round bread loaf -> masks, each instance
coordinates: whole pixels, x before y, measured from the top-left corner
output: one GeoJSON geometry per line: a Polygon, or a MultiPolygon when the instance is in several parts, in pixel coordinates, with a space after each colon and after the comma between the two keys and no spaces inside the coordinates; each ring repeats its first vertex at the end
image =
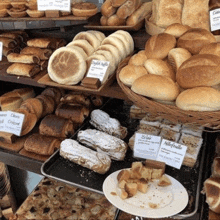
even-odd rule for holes
{"type": "Polygon", "coordinates": [[[208,44],[203,47],[202,48],[199,53],[200,54],[211,54],[215,55],[220,56],[220,42],[216,42],[208,44]]]}
{"type": "Polygon", "coordinates": [[[168,54],[168,63],[172,66],[175,71],[176,72],[183,62],[190,58],[192,56],[190,52],[187,50],[183,48],[174,48],[170,50],[168,54]]]}
{"type": "Polygon", "coordinates": [[[190,26],[181,24],[179,23],[175,23],[170,25],[164,30],[164,33],[170,34],[177,38],[178,38],[187,31],[191,28],[190,26]]]}
{"type": "Polygon", "coordinates": [[[206,179],[204,183],[204,190],[206,194],[206,203],[209,205],[209,209],[216,213],[220,213],[220,181],[220,177],[211,177],[207,179],[206,179]]]}
{"type": "Polygon", "coordinates": [[[131,87],[134,81],[138,78],[146,74],[148,74],[148,73],[145,67],[143,66],[130,65],[126,65],[126,66],[122,68],[119,74],[119,78],[122,82],[123,83],[127,86],[131,87]]]}
{"type": "Polygon", "coordinates": [[[60,84],[70,85],[74,85],[80,82],[83,78],[86,72],[87,67],[86,62],[83,58],[83,57],[79,52],[79,51],[73,48],[62,47],[58,49],[51,55],[51,56],[48,63],[48,74],[51,79],[56,82],[60,84]]]}
{"type": "Polygon", "coordinates": [[[174,81],[176,81],[176,78],[175,73],[173,69],[167,62],[160,59],[147,59],[144,64],[145,67],[149,74],[153,74],[158,75],[165,76],[170,78],[174,81]]]}
{"type": "Polygon", "coordinates": [[[143,76],[142,76],[135,80],[132,85],[131,90],[136,93],[145,96],[155,99],[160,100],[168,101],[172,101],[176,99],[176,98],[179,94],[179,88],[177,84],[171,79],[167,77],[158,75],[148,74],[143,76]]]}
{"type": "Polygon", "coordinates": [[[128,64],[132,65],[143,66],[146,60],[147,60],[147,56],[146,55],[145,50],[143,50],[139,51],[136,55],[135,53],[130,59],[128,63],[128,64]]]}
{"type": "Polygon", "coordinates": [[[87,40],[94,49],[95,51],[98,47],[98,45],[99,47],[101,43],[99,39],[93,34],[86,31],[83,31],[79,33],[73,38],[73,41],[78,39],[82,39],[87,40]]]}
{"type": "Polygon", "coordinates": [[[72,12],[74,16],[81,17],[89,17],[94,15],[98,12],[98,8],[94,3],[86,2],[78,2],[80,3],[76,3],[72,5],[72,12]]]}
{"type": "Polygon", "coordinates": [[[146,56],[149,58],[155,58],[162,59],[166,58],[170,50],[174,48],[176,45],[176,38],[172,35],[164,33],[160,33],[162,34],[155,35],[150,37],[147,42],[146,41],[145,48],[146,56]]]}
{"type": "Polygon", "coordinates": [[[159,34],[164,32],[165,29],[161,27],[158,26],[149,20],[150,17],[146,17],[145,20],[145,28],[147,33],[152,36],[155,35],[159,34]]]}
{"type": "Polygon", "coordinates": [[[184,48],[188,50],[191,54],[198,54],[202,48],[203,47],[208,44],[215,42],[216,42],[216,40],[213,34],[207,30],[199,28],[192,28],[187,31],[181,36],[179,38],[177,42],[177,47],[184,48]]]}
{"type": "Polygon", "coordinates": [[[191,88],[201,86],[212,86],[216,85],[220,83],[220,57],[215,55],[207,54],[197,54],[199,55],[195,55],[188,59],[184,62],[182,64],[179,68],[176,74],[176,78],[177,82],[180,86],[181,87],[185,89],[187,88],[191,88]]]}
{"type": "Polygon", "coordinates": [[[179,94],[179,95],[176,100],[176,104],[179,108],[184,110],[201,111],[216,111],[220,110],[220,92],[217,90],[213,88],[209,87],[196,87],[194,88],[185,90],[179,94]]]}
{"type": "Polygon", "coordinates": [[[67,49],[69,47],[77,46],[83,49],[84,51],[87,55],[88,56],[89,56],[95,51],[91,44],[90,45],[88,41],[83,39],[78,39],[80,40],[75,40],[66,45],[67,49]]]}

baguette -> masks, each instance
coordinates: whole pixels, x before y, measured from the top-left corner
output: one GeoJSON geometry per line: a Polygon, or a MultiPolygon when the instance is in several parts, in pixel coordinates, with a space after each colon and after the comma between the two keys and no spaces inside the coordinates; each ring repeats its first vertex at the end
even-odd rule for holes
{"type": "Polygon", "coordinates": [[[71,139],[65,139],[65,140],[61,142],[60,149],[60,155],[66,159],[67,159],[75,163],[91,170],[100,174],[105,174],[110,168],[111,164],[111,160],[109,156],[103,153],[94,151],[80,144],[76,141],[71,139]]]}
{"type": "Polygon", "coordinates": [[[112,0],[107,0],[102,4],[101,9],[101,14],[104,16],[109,17],[116,13],[117,9],[118,8],[113,7],[112,4],[112,0]]]}

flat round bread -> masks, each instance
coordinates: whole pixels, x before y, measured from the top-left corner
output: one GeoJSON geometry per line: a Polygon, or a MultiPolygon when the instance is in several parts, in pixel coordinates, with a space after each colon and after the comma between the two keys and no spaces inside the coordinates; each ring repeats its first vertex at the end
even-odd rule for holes
{"type": "Polygon", "coordinates": [[[123,42],[123,41],[118,38],[114,36],[109,36],[107,37],[103,40],[102,45],[109,44],[110,44],[114,46],[118,49],[120,56],[121,60],[125,58],[126,56],[125,46],[123,42]]]}
{"type": "Polygon", "coordinates": [[[73,41],[78,39],[82,39],[87,40],[94,49],[95,50],[100,46],[101,42],[94,34],[84,31],[83,31],[79,33],[73,38],[73,41]]]}
{"type": "Polygon", "coordinates": [[[105,34],[99,31],[91,30],[90,30],[86,32],[94,34],[101,42],[105,39],[105,36],[106,38],[105,34]]]}
{"type": "Polygon", "coordinates": [[[94,48],[90,45],[88,41],[83,39],[77,39],[79,40],[75,40],[66,45],[66,47],[75,46],[81,47],[85,52],[87,55],[88,56],[89,56],[94,52],[94,48]]]}
{"type": "Polygon", "coordinates": [[[48,63],[48,73],[51,79],[56,82],[60,84],[70,85],[74,85],[80,82],[83,78],[86,72],[87,67],[86,62],[83,57],[81,53],[76,49],[72,48],[62,47],[58,49],[51,55],[51,56],[48,63]]]}
{"type": "Polygon", "coordinates": [[[100,48],[99,46],[97,50],[102,50],[112,52],[110,53],[114,56],[116,63],[117,66],[121,60],[120,54],[118,48],[110,44],[103,44],[105,45],[101,45],[100,48]]]}
{"type": "Polygon", "coordinates": [[[85,61],[88,57],[88,56],[82,48],[78,46],[72,45],[71,44],[68,48],[72,49],[71,48],[78,50],[80,52],[84,59],[85,61]]]}

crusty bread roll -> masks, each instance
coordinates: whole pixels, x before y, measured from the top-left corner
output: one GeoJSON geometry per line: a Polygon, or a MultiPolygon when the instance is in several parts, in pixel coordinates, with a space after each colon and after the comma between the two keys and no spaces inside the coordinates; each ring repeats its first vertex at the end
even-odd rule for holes
{"type": "Polygon", "coordinates": [[[220,83],[220,57],[215,55],[207,54],[199,54],[193,56],[185,61],[179,68],[176,74],[176,78],[177,82],[180,86],[181,87],[185,89],[187,88],[191,88],[201,86],[212,86],[216,85],[220,83]]]}
{"type": "Polygon", "coordinates": [[[129,60],[128,64],[132,65],[143,66],[146,60],[147,60],[147,56],[146,55],[145,50],[142,50],[132,56],[129,60]]]}
{"type": "Polygon", "coordinates": [[[73,48],[62,47],[58,49],[51,55],[51,56],[48,63],[48,73],[50,78],[54,81],[61,84],[70,85],[74,85],[80,82],[83,78],[85,74],[86,70],[86,61],[84,60],[82,55],[77,50],[73,48]]]}
{"type": "Polygon", "coordinates": [[[128,0],[126,1],[118,8],[116,13],[118,17],[122,19],[126,19],[128,17],[136,10],[140,7],[142,2],[140,1],[142,0],[128,0]]]}
{"type": "Polygon", "coordinates": [[[18,63],[14,63],[8,67],[6,71],[7,71],[8,74],[22,76],[31,77],[35,75],[40,72],[40,68],[39,65],[34,64],[18,63]]]}
{"type": "Polygon", "coordinates": [[[26,11],[29,16],[34,18],[38,18],[46,16],[45,15],[45,11],[33,10],[27,9],[26,11]]]}
{"type": "Polygon", "coordinates": [[[190,26],[181,24],[179,23],[174,23],[166,27],[166,30],[165,28],[164,33],[170,34],[176,37],[177,38],[178,38],[187,31],[191,28],[190,26]]]}
{"type": "Polygon", "coordinates": [[[38,64],[40,63],[40,61],[39,57],[38,57],[34,55],[29,55],[14,53],[10,53],[7,57],[8,62],[26,63],[31,64],[33,63],[38,64]]]}
{"type": "Polygon", "coordinates": [[[152,2],[145,2],[136,10],[127,18],[126,23],[127,26],[134,26],[143,20],[152,13],[152,2]]]}
{"type": "Polygon", "coordinates": [[[23,100],[24,101],[29,98],[33,98],[35,97],[35,93],[33,88],[30,87],[24,88],[15,89],[12,91],[18,94],[18,96],[20,96],[23,100]]]}
{"type": "Polygon", "coordinates": [[[167,62],[160,59],[147,59],[144,64],[144,66],[149,74],[152,74],[164,76],[171,78],[174,81],[176,81],[176,78],[175,73],[173,69],[167,62]]]}
{"type": "Polygon", "coordinates": [[[194,88],[185,90],[179,94],[179,95],[176,100],[176,104],[179,108],[184,110],[201,111],[216,111],[220,110],[220,92],[217,90],[213,88],[209,87],[196,87],[194,88]]]}
{"type": "Polygon", "coordinates": [[[140,77],[133,82],[131,89],[134,92],[141,95],[149,97],[154,99],[168,101],[172,101],[176,99],[176,98],[179,94],[179,88],[175,82],[171,79],[167,77],[163,76],[150,74],[143,75],[145,76],[140,77]]]}
{"type": "Polygon", "coordinates": [[[26,14],[27,16],[26,7],[17,8],[11,7],[13,8],[7,9],[7,12],[11,17],[16,18],[21,18],[26,16],[26,14]]]}
{"type": "Polygon", "coordinates": [[[100,19],[100,24],[103,26],[107,26],[108,17],[104,16],[103,14],[100,19]]]}
{"type": "Polygon", "coordinates": [[[111,2],[113,7],[119,8],[117,7],[119,7],[127,1],[125,0],[112,0],[111,2]]]}
{"type": "Polygon", "coordinates": [[[152,17],[151,15],[150,21],[160,27],[165,28],[171,24],[176,23],[181,23],[182,11],[183,1],[181,0],[153,0],[152,3],[152,17]]]}
{"type": "Polygon", "coordinates": [[[123,19],[119,18],[117,14],[115,14],[111,15],[109,18],[108,16],[107,22],[107,26],[121,26],[125,25],[126,21],[126,19],[123,19]]]}
{"type": "Polygon", "coordinates": [[[198,54],[202,48],[203,47],[208,44],[215,42],[216,42],[216,40],[213,34],[210,32],[204,29],[198,28],[192,28],[187,31],[181,36],[179,38],[177,41],[177,47],[184,48],[188,50],[191,54],[198,54]]]}
{"type": "Polygon", "coordinates": [[[208,31],[210,30],[209,17],[209,0],[195,0],[193,1],[184,1],[182,12],[182,24],[184,25],[188,25],[193,28],[202,28],[207,30],[208,31]]]}
{"type": "Polygon", "coordinates": [[[116,13],[117,9],[117,8],[112,6],[112,0],[108,0],[104,1],[104,2],[101,7],[101,14],[106,17],[109,17],[116,13]]]}
{"type": "Polygon", "coordinates": [[[98,45],[99,47],[101,43],[100,41],[95,35],[95,34],[85,31],[81,31],[83,32],[80,32],[77,34],[76,35],[73,39],[73,41],[75,40],[82,39],[87,40],[91,45],[94,49],[95,51],[98,47],[98,45]]]}
{"type": "Polygon", "coordinates": [[[8,98],[1,99],[1,110],[4,111],[13,111],[19,108],[21,104],[23,101],[24,100],[20,97],[6,97],[8,98]]]}
{"type": "Polygon", "coordinates": [[[148,72],[144,66],[140,66],[132,65],[129,64],[122,68],[119,74],[119,78],[122,82],[123,83],[128,86],[131,87],[134,81],[138,78],[146,74],[148,74],[148,72]]]}
{"type": "Polygon", "coordinates": [[[170,50],[168,54],[168,62],[173,68],[175,72],[176,72],[183,62],[190,58],[192,56],[190,52],[187,50],[183,48],[174,48],[170,50]]]}
{"type": "Polygon", "coordinates": [[[153,23],[154,22],[149,21],[149,17],[146,17],[145,20],[145,28],[147,33],[152,36],[155,35],[159,34],[164,32],[165,28],[160,27],[153,23]]]}
{"type": "Polygon", "coordinates": [[[77,46],[83,49],[87,56],[89,56],[95,51],[92,45],[86,40],[82,39],[77,39],[79,40],[75,40],[66,45],[67,49],[69,47],[77,46]]]}
{"type": "Polygon", "coordinates": [[[58,116],[57,116],[53,114],[49,114],[42,119],[39,126],[39,134],[49,136],[61,138],[66,138],[74,134],[74,126],[71,120],[58,116]]]}
{"type": "Polygon", "coordinates": [[[61,142],[60,149],[60,155],[66,159],[67,159],[77,164],[87,168],[91,170],[100,174],[103,174],[107,172],[110,168],[111,164],[111,160],[109,156],[108,155],[101,152],[97,152],[80,144],[76,141],[72,139],[65,139],[65,140],[61,142]]]}
{"type": "Polygon", "coordinates": [[[20,52],[20,54],[34,55],[40,58],[40,60],[48,60],[52,53],[52,50],[51,49],[47,49],[36,47],[27,47],[23,48],[20,52]]]}
{"type": "Polygon", "coordinates": [[[37,154],[44,155],[48,156],[53,154],[55,151],[56,150],[60,148],[60,143],[62,142],[58,139],[54,137],[50,137],[36,133],[31,135],[26,139],[26,140],[24,144],[24,149],[29,152],[32,152],[37,154]]]}
{"type": "Polygon", "coordinates": [[[155,58],[162,59],[166,58],[166,57],[171,49],[173,49],[176,45],[176,38],[172,35],[164,33],[160,33],[162,34],[155,35],[150,37],[147,42],[146,41],[145,48],[146,56],[149,58],[155,58]]]}
{"type": "Polygon", "coordinates": [[[204,46],[203,46],[199,53],[200,54],[211,54],[215,55],[220,56],[220,42],[216,42],[208,44],[204,46]]]}
{"type": "Polygon", "coordinates": [[[209,178],[205,180],[203,189],[206,195],[206,202],[209,206],[209,209],[216,213],[220,213],[220,194],[219,196],[220,188],[220,177],[209,177],[209,178]]]}
{"type": "Polygon", "coordinates": [[[98,12],[98,8],[94,3],[88,2],[79,2],[74,4],[73,3],[71,10],[72,8],[72,12],[74,16],[81,17],[89,17],[94,15],[98,12]]]}

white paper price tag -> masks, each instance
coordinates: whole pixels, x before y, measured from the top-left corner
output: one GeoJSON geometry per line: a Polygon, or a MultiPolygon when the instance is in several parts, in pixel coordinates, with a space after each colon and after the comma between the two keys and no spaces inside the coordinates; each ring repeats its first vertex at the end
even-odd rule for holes
{"type": "Polygon", "coordinates": [[[5,127],[5,121],[7,117],[7,111],[0,111],[0,131],[4,131],[5,127]]]}
{"type": "Polygon", "coordinates": [[[187,149],[187,146],[174,142],[164,139],[163,139],[157,156],[157,160],[164,162],[168,165],[169,165],[178,169],[180,169],[187,149]]]}
{"type": "Polygon", "coordinates": [[[3,44],[4,43],[0,42],[0,61],[2,61],[3,49],[3,44]]]}
{"type": "Polygon", "coordinates": [[[135,135],[134,152],[133,151],[134,157],[135,157],[147,159],[156,159],[157,155],[160,145],[161,141],[161,137],[152,135],[137,133],[135,135]]]}
{"type": "Polygon", "coordinates": [[[69,13],[71,9],[70,5],[71,6],[70,0],[37,0],[38,9],[39,11],[52,10],[56,10],[69,11],[69,13]]]}
{"type": "Polygon", "coordinates": [[[24,114],[14,112],[10,111],[7,111],[7,116],[4,121],[4,131],[10,133],[14,134],[18,136],[20,136],[21,131],[23,123],[24,118],[24,114]]]}
{"type": "Polygon", "coordinates": [[[89,77],[93,78],[97,78],[102,82],[105,77],[110,62],[109,61],[93,60],[92,61],[90,67],[86,76],[89,77]]]}
{"type": "Polygon", "coordinates": [[[211,10],[210,13],[210,27],[211,31],[219,30],[220,28],[220,10],[219,8],[217,9],[211,10]]]}

